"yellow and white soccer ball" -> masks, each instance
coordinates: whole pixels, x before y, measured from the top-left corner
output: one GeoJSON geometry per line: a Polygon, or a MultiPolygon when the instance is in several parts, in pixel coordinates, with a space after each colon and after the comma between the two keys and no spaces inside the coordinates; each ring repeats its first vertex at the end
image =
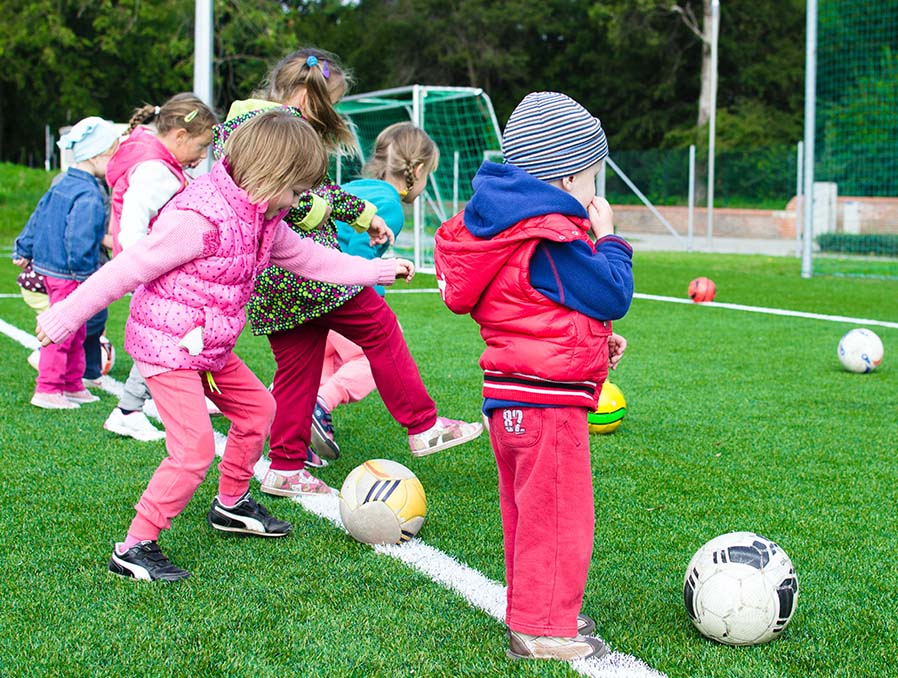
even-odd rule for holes
{"type": "Polygon", "coordinates": [[[394,460],[374,459],[365,462],[351,471],[344,481],[340,493],[340,515],[345,528],[358,541],[370,544],[396,544],[408,541],[416,535],[424,523],[427,511],[426,495],[420,482],[411,470],[394,460]]]}

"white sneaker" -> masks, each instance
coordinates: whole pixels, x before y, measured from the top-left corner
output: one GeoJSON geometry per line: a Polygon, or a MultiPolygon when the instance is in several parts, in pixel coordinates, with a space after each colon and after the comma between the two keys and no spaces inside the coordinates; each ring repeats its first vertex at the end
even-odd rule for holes
{"type": "Polygon", "coordinates": [[[40,353],[40,349],[37,349],[30,353],[27,359],[28,364],[34,368],[35,370],[39,370],[40,353]]]}
{"type": "Polygon", "coordinates": [[[78,403],[70,400],[61,393],[51,393],[35,392],[30,401],[32,405],[45,409],[77,409],[80,407],[78,403]]]}
{"type": "Polygon", "coordinates": [[[470,423],[443,417],[438,417],[435,425],[426,431],[408,436],[410,448],[412,455],[417,457],[424,456],[468,442],[478,437],[483,431],[483,425],[479,423],[470,423]]]}
{"type": "Polygon", "coordinates": [[[125,415],[120,408],[116,407],[109,416],[103,425],[105,429],[114,433],[146,442],[161,440],[165,438],[165,432],[158,429],[153,425],[142,411],[135,411],[125,415]]]}
{"type": "Polygon", "coordinates": [[[262,492],[273,495],[290,497],[308,494],[312,495],[335,494],[334,490],[321,480],[313,476],[305,469],[294,471],[283,471],[269,470],[264,477],[261,487],[262,492]]]}
{"type": "Polygon", "coordinates": [[[210,416],[222,416],[222,412],[214,402],[210,399],[207,396],[205,400],[206,404],[207,410],[210,416]]]}

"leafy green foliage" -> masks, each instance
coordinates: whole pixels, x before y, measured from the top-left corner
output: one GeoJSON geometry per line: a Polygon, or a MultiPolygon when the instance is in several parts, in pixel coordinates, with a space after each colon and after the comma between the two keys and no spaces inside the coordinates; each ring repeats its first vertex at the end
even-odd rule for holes
{"type": "MultiPolygon", "coordinates": [[[[301,46],[316,45],[337,53],[357,75],[356,93],[416,83],[483,87],[492,98],[501,125],[525,93],[541,88],[567,92],[602,118],[613,150],[687,145],[695,130],[702,45],[667,3],[656,0],[593,2],[582,0],[511,1],[443,0],[276,1],[220,0],[214,3],[215,106],[224,114],[233,100],[249,96],[279,57],[301,46]]],[[[175,93],[192,89],[194,3],[183,0],[108,2],[10,0],[0,19],[0,158],[37,166],[43,159],[44,125],[54,130],[92,113],[123,122],[142,103],[160,103],[175,93]]],[[[720,41],[720,135],[738,146],[744,141],[761,146],[794,142],[801,118],[803,2],[723,2],[720,41]]]]}

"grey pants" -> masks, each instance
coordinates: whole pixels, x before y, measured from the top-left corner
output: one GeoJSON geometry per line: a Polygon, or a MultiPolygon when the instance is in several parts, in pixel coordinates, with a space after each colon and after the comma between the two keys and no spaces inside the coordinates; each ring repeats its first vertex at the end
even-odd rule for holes
{"type": "Polygon", "coordinates": [[[146,382],[139,372],[136,365],[132,365],[128,378],[124,386],[124,392],[122,397],[119,402],[118,407],[123,410],[142,410],[146,401],[151,398],[146,382]]]}

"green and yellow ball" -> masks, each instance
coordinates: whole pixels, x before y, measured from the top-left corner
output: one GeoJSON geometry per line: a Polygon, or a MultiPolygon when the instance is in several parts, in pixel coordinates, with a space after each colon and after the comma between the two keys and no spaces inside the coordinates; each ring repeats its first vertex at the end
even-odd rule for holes
{"type": "Polygon", "coordinates": [[[607,380],[603,385],[596,410],[588,414],[588,426],[590,433],[607,434],[613,433],[619,426],[626,414],[626,403],[623,394],[617,386],[607,380]]]}

